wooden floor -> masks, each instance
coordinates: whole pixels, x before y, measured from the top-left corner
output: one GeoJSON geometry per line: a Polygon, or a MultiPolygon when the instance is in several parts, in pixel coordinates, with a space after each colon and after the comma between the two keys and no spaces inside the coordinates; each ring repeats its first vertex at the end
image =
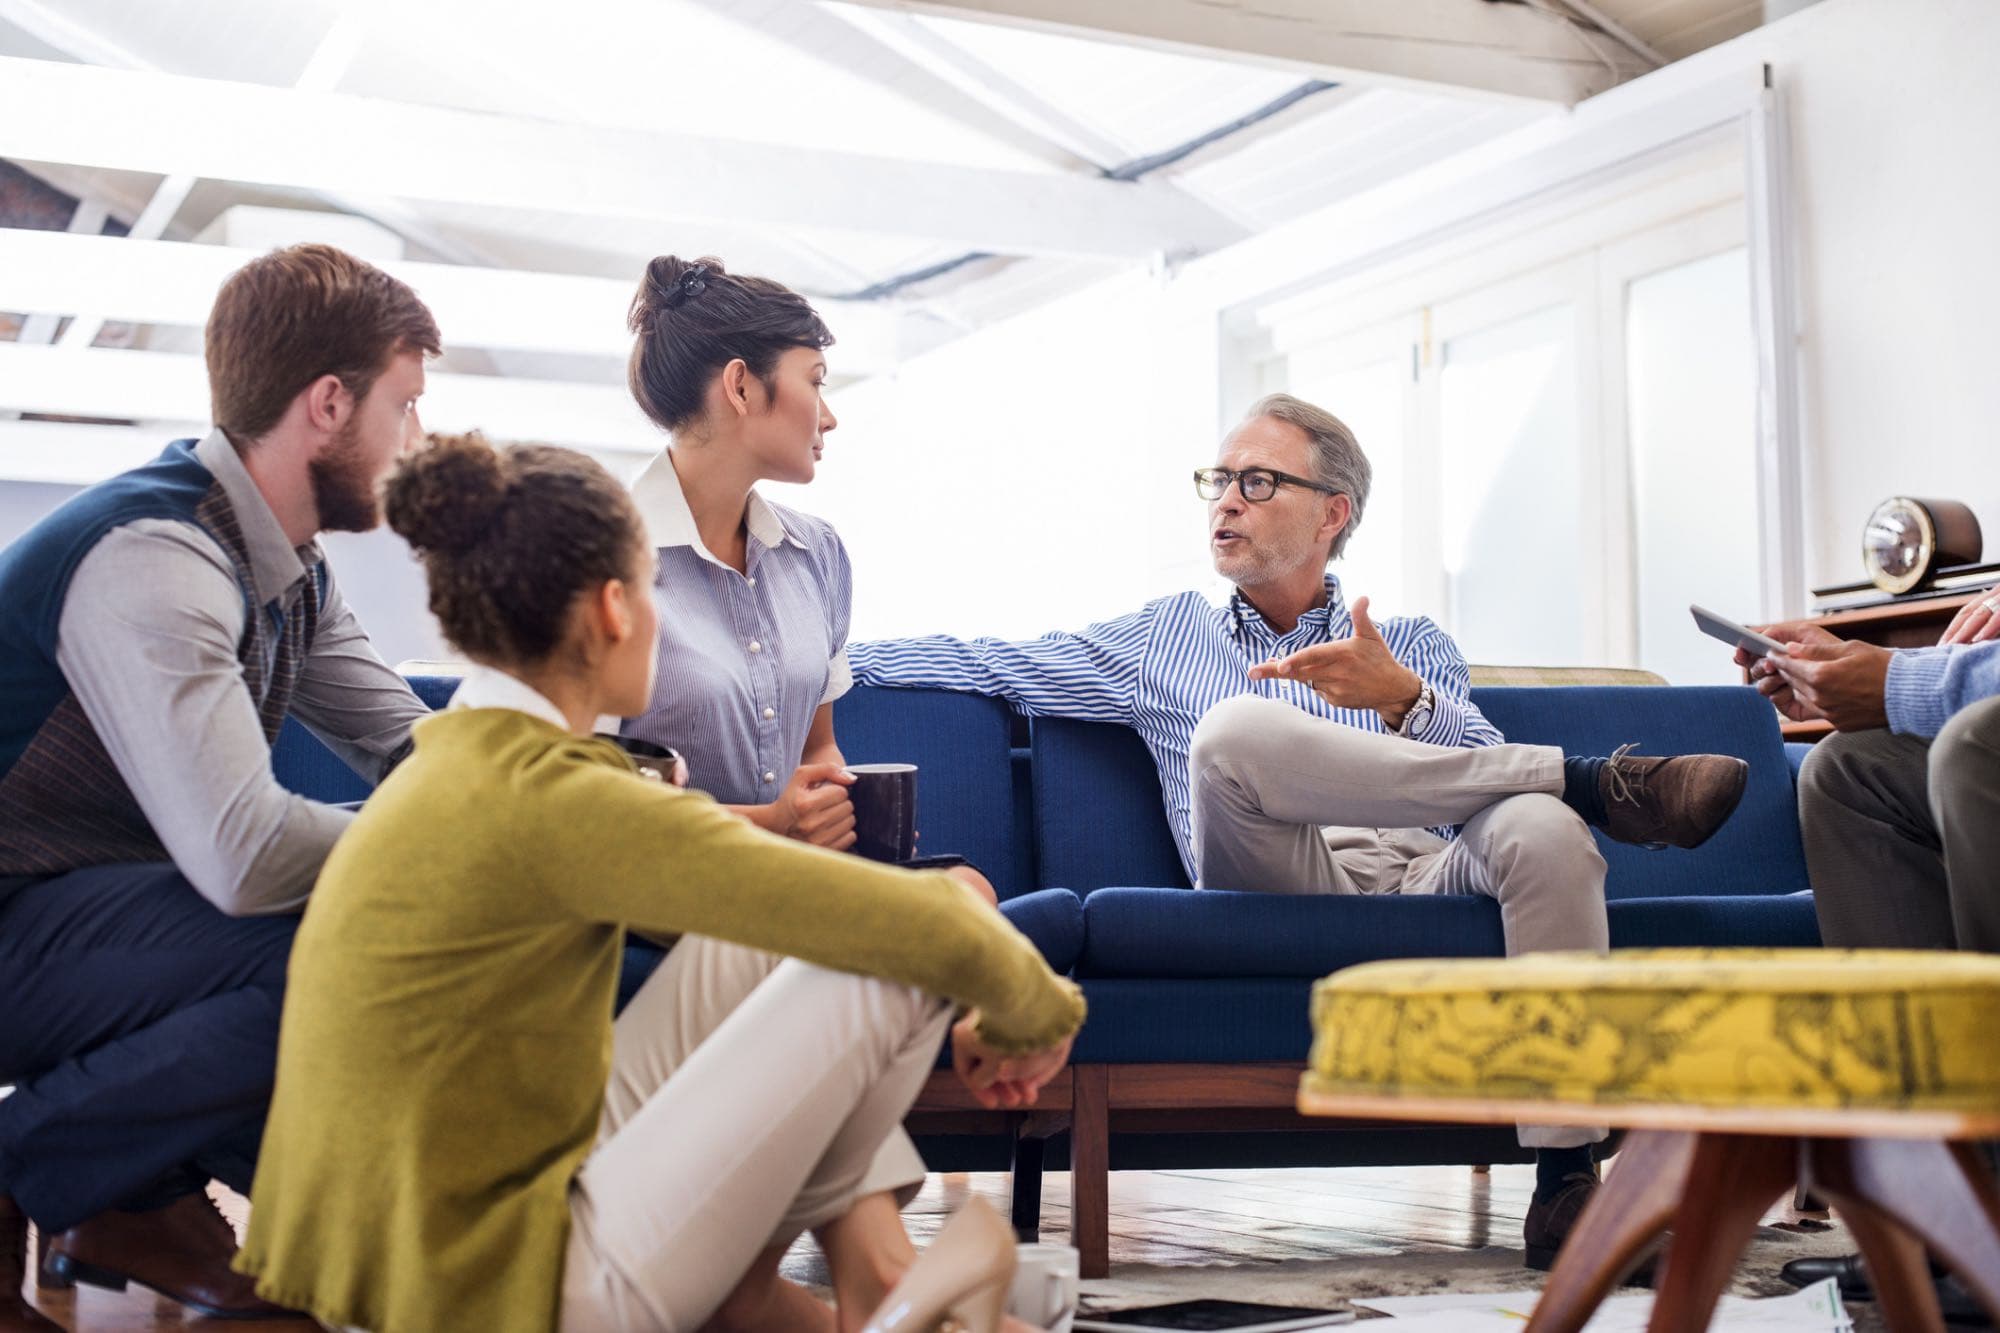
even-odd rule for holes
{"type": "MultiPolygon", "coordinates": [[[[1122,1172],[1113,1176],[1110,1253],[1115,1269],[1127,1265],[1198,1266],[1220,1262],[1255,1263],[1468,1252],[1491,1246],[1517,1247],[1533,1181],[1531,1168],[1502,1166],[1483,1176],[1461,1167],[1310,1170],[1122,1172]]],[[[172,1329],[203,1321],[184,1316],[180,1307],[134,1288],[122,1295],[95,1290],[31,1293],[44,1311],[68,1328],[91,1331],[172,1329]]],[[[911,1231],[921,1245],[966,1196],[977,1192],[1005,1210],[1006,1175],[933,1175],[908,1213],[911,1231]]],[[[1044,1240],[1065,1240],[1068,1229],[1068,1176],[1052,1172],[1045,1183],[1044,1240]]],[[[824,1281],[817,1251],[804,1241],[787,1262],[787,1275],[807,1283],[824,1281]]],[[[307,1324],[258,1322],[227,1325],[244,1333],[297,1331],[307,1324]]],[[[239,1224],[246,1206],[228,1195],[224,1207],[239,1224]]]]}

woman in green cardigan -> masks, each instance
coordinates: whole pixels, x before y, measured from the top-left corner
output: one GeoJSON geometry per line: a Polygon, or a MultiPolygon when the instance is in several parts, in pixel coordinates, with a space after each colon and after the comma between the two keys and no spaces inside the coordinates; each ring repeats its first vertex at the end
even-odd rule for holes
{"type": "MultiPolygon", "coordinates": [[[[276,1086],[240,1264],[266,1296],[332,1324],[382,1332],[863,1328],[928,1329],[960,1293],[920,1262],[890,1301],[908,1252],[894,1208],[855,1208],[863,1171],[919,1091],[954,1011],[954,1064],[987,1105],[1026,1105],[1063,1064],[1084,1008],[1075,986],[1051,973],[1033,946],[950,872],[906,872],[766,834],[702,797],[641,776],[623,749],[592,734],[598,716],[638,714],[649,703],[656,635],[651,549],[624,489],[583,455],[537,445],[497,452],[475,436],[445,439],[407,461],[388,486],[388,522],[424,556],[433,608],[450,640],[475,663],[448,711],[417,725],[414,754],[385,781],[328,859],[293,951],[276,1086]],[[609,1014],[626,929],[687,937],[614,1024],[609,1014]],[[788,956],[750,995],[707,1003],[704,975],[732,944],[788,956]],[[778,1278],[778,1257],[807,1229],[826,1249],[837,1308],[778,1278]]],[[[970,1312],[982,1325],[998,1315],[991,1299],[970,1312]]]]}

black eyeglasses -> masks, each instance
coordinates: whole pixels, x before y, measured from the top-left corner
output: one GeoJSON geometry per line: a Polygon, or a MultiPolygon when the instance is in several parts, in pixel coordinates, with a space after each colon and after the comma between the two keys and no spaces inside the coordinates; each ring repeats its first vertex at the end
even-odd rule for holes
{"type": "Polygon", "coordinates": [[[1219,500],[1235,482],[1245,502],[1260,503],[1272,498],[1280,486],[1290,485],[1331,495],[1340,494],[1338,490],[1304,478],[1267,468],[1252,468],[1239,471],[1221,468],[1201,468],[1193,472],[1196,491],[1200,498],[1209,501],[1219,500]]]}

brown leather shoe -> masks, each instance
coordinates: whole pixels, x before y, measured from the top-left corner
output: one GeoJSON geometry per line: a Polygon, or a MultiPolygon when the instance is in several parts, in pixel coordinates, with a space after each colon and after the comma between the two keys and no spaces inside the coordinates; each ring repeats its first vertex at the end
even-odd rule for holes
{"type": "Polygon", "coordinates": [[[233,1229],[205,1193],[186,1196],[165,1207],[144,1212],[106,1211],[55,1237],[45,1267],[58,1278],[120,1291],[133,1281],[209,1317],[224,1319],[278,1319],[307,1317],[261,1299],[255,1294],[253,1279],[232,1271],[229,1265],[237,1247],[233,1229]]]}
{"type": "MultiPolygon", "coordinates": [[[[1563,1243],[1569,1238],[1586,1206],[1601,1186],[1599,1179],[1591,1173],[1578,1172],[1565,1176],[1562,1189],[1546,1200],[1537,1197],[1532,1201],[1524,1223],[1525,1267],[1546,1272],[1553,1267],[1563,1243]]],[[[1620,1280],[1626,1285],[1650,1288],[1653,1284],[1658,1250],[1647,1255],[1620,1280]]]]}
{"type": "Polygon", "coordinates": [[[26,1274],[27,1220],[10,1197],[0,1194],[0,1333],[60,1333],[61,1326],[38,1312],[29,1304],[22,1293],[26,1274]]]}
{"type": "Polygon", "coordinates": [[[1718,830],[1738,805],[1747,784],[1748,765],[1733,756],[1703,754],[1662,757],[1633,756],[1628,744],[1609,757],[1599,774],[1599,792],[1606,814],[1602,830],[1614,840],[1649,847],[1697,848],[1718,830]]]}

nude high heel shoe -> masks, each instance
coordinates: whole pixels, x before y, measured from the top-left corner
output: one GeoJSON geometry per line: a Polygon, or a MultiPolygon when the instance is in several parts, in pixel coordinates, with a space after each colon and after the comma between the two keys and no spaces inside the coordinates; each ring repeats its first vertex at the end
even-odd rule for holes
{"type": "Polygon", "coordinates": [[[998,1333],[1015,1269],[1015,1237],[1009,1224],[981,1199],[973,1197],[958,1211],[869,1319],[863,1333],[998,1333]]]}

